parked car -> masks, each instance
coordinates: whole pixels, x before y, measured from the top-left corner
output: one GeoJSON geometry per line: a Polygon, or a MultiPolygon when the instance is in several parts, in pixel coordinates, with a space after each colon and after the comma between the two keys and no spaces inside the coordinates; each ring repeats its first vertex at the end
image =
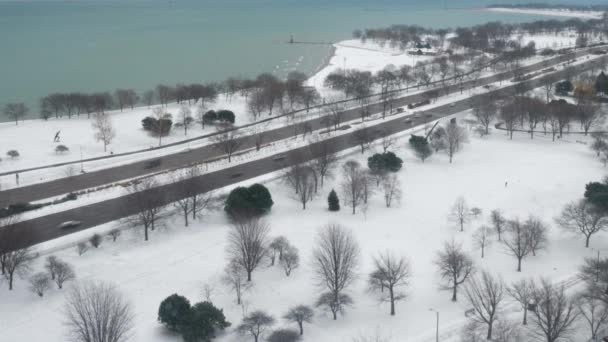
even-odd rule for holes
{"type": "Polygon", "coordinates": [[[72,229],[77,227],[81,225],[81,222],[79,221],[68,221],[64,222],[59,225],[58,226],[59,229],[72,229]]]}

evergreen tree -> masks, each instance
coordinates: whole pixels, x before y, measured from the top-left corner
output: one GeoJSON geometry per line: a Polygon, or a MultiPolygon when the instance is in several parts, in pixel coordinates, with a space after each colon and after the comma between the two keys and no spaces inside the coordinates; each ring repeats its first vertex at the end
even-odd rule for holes
{"type": "Polygon", "coordinates": [[[608,95],[608,76],[606,76],[604,72],[601,72],[596,79],[595,86],[597,93],[601,93],[607,95],[608,95]]]}
{"type": "Polygon", "coordinates": [[[254,184],[249,187],[238,187],[231,191],[227,199],[226,200],[224,209],[228,214],[233,216],[238,215],[260,215],[269,211],[274,203],[273,202],[271,194],[266,187],[260,184],[254,184]]]}
{"type": "Polygon", "coordinates": [[[158,313],[158,321],[166,325],[169,330],[178,331],[180,327],[184,325],[190,312],[191,306],[187,298],[176,294],[173,294],[161,302],[158,313]]]}
{"type": "Polygon", "coordinates": [[[332,189],[328,197],[328,206],[330,211],[339,211],[340,209],[340,205],[338,196],[336,192],[332,189]]]}
{"type": "Polygon", "coordinates": [[[424,137],[420,136],[412,135],[410,139],[409,138],[409,143],[418,158],[422,160],[422,162],[432,154],[432,150],[429,145],[428,140],[424,137]]]}
{"type": "Polygon", "coordinates": [[[223,330],[231,325],[226,319],[223,311],[215,307],[212,303],[206,302],[202,302],[194,305],[189,312],[186,320],[186,324],[180,327],[180,332],[185,342],[197,342],[201,341],[206,342],[215,337],[215,332],[219,330],[223,330]]]}
{"type": "Polygon", "coordinates": [[[373,174],[380,174],[388,172],[396,172],[400,170],[402,166],[403,161],[399,158],[392,152],[388,152],[381,154],[374,154],[373,156],[368,158],[368,166],[373,174]]]}

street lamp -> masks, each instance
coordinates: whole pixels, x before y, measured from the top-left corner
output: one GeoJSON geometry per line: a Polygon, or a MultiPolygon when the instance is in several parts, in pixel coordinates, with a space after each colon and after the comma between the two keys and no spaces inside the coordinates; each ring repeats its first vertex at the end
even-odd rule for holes
{"type": "Polygon", "coordinates": [[[430,309],[428,310],[436,313],[436,342],[439,342],[439,311],[436,310],[432,308],[428,308],[430,309]]]}

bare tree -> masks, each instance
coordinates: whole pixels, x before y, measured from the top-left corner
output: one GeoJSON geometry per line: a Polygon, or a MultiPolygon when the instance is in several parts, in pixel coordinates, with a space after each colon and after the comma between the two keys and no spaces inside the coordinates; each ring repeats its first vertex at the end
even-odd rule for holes
{"type": "Polygon", "coordinates": [[[250,335],[254,338],[254,342],[258,342],[260,338],[262,338],[268,329],[275,323],[275,319],[270,315],[262,311],[255,311],[244,317],[242,322],[237,328],[237,332],[242,335],[250,335]]]}
{"type": "Polygon", "coordinates": [[[482,224],[474,234],[473,237],[473,241],[476,246],[481,250],[481,258],[485,258],[485,249],[491,244],[490,235],[491,237],[491,232],[490,227],[483,225],[482,224]]]}
{"type": "Polygon", "coordinates": [[[527,326],[527,319],[528,309],[531,303],[534,288],[534,284],[532,280],[521,279],[523,280],[515,282],[510,286],[507,289],[508,294],[517,302],[520,304],[524,314],[522,324],[527,326]]]}
{"type": "Polygon", "coordinates": [[[47,271],[49,274],[51,278],[51,280],[55,280],[57,269],[57,265],[61,262],[56,256],[52,255],[46,258],[44,267],[47,271]]]}
{"type": "Polygon", "coordinates": [[[381,144],[383,152],[384,153],[388,152],[390,148],[394,146],[397,142],[395,137],[394,136],[386,135],[382,138],[381,143],[381,144]]]}
{"type": "Polygon", "coordinates": [[[316,246],[313,251],[313,265],[317,280],[318,286],[328,291],[320,296],[317,302],[317,306],[323,305],[328,306],[333,315],[333,319],[337,320],[337,313],[343,311],[345,305],[351,304],[352,300],[348,296],[343,293],[346,289],[354,280],[359,258],[359,248],[352,233],[342,226],[335,224],[328,224],[319,233],[316,240],[316,246]]]}
{"type": "Polygon", "coordinates": [[[492,329],[497,317],[499,307],[504,298],[504,283],[502,279],[496,278],[486,271],[483,271],[480,276],[470,278],[465,284],[465,295],[474,312],[473,319],[480,323],[488,325],[487,334],[487,339],[492,340],[492,329]]]}
{"type": "Polygon", "coordinates": [[[545,279],[541,279],[540,285],[535,287],[533,293],[533,299],[536,304],[536,310],[532,311],[533,315],[532,323],[536,329],[532,331],[535,336],[548,342],[555,342],[563,339],[567,339],[575,330],[577,317],[578,315],[574,302],[565,294],[565,290],[563,286],[555,286],[545,279]]]}
{"type": "Polygon", "coordinates": [[[213,200],[213,192],[211,191],[201,193],[199,190],[199,185],[202,181],[201,177],[201,170],[198,164],[174,173],[173,177],[173,181],[176,185],[181,198],[174,203],[174,207],[182,213],[184,220],[184,224],[187,228],[189,225],[189,217],[192,217],[193,220],[204,211],[211,208],[213,200]]]}
{"type": "Polygon", "coordinates": [[[296,323],[298,324],[300,335],[303,335],[303,323],[311,323],[313,318],[314,314],[313,310],[309,307],[304,305],[299,305],[289,309],[287,313],[283,317],[285,320],[296,323]]]}
{"type": "Polygon", "coordinates": [[[14,120],[16,125],[18,125],[18,121],[23,119],[26,115],[28,113],[29,109],[24,103],[9,103],[4,106],[3,111],[4,115],[8,117],[9,119],[14,120]]]}
{"type": "Polygon", "coordinates": [[[182,125],[184,129],[184,135],[187,136],[188,130],[194,120],[193,119],[191,115],[191,111],[189,107],[183,104],[180,108],[179,114],[179,118],[182,125]]]}
{"type": "Polygon", "coordinates": [[[491,219],[493,226],[498,238],[498,241],[501,241],[502,237],[502,234],[505,228],[506,220],[503,215],[500,209],[494,209],[491,213],[491,219]]]}
{"type": "Polygon", "coordinates": [[[313,199],[316,193],[316,187],[317,179],[316,174],[313,168],[304,164],[297,164],[284,171],[284,180],[293,190],[292,196],[302,204],[302,209],[306,210],[306,204],[313,199]]]}
{"type": "Polygon", "coordinates": [[[480,96],[473,99],[473,114],[482,128],[485,135],[489,135],[489,126],[496,116],[497,112],[496,100],[485,96],[480,96]]]}
{"type": "Polygon", "coordinates": [[[524,224],[517,219],[507,221],[507,230],[502,242],[506,248],[507,252],[516,258],[518,262],[517,271],[521,273],[521,266],[522,260],[529,256],[532,252],[532,241],[530,232],[527,225],[524,224]]]}
{"type": "Polygon", "coordinates": [[[463,197],[459,197],[456,201],[452,207],[450,212],[449,219],[454,222],[460,227],[460,231],[463,232],[464,230],[464,225],[470,221],[470,211],[465,199],[463,197]]]}
{"type": "Polygon", "coordinates": [[[325,178],[331,178],[337,161],[337,158],[333,150],[330,142],[326,140],[320,140],[318,141],[312,141],[309,146],[311,154],[314,156],[318,156],[315,159],[311,160],[310,165],[316,172],[320,177],[320,183],[323,187],[325,178]]]}
{"type": "Polygon", "coordinates": [[[232,259],[224,269],[224,273],[221,279],[223,283],[231,288],[234,292],[236,296],[238,305],[241,305],[243,293],[247,291],[250,287],[250,283],[246,281],[246,273],[244,269],[241,265],[236,259],[232,259]]]}
{"type": "Polygon", "coordinates": [[[446,134],[446,150],[449,157],[450,163],[452,163],[453,156],[462,148],[463,143],[467,142],[467,134],[465,129],[457,124],[455,120],[453,120],[447,125],[445,130],[446,134]]]}
{"type": "Polygon", "coordinates": [[[342,166],[343,180],[342,184],[341,184],[343,196],[352,209],[352,213],[355,214],[357,206],[364,200],[367,183],[367,178],[365,173],[358,162],[353,160],[349,160],[342,166]]]}
{"type": "Polygon", "coordinates": [[[268,224],[261,219],[255,217],[237,218],[232,224],[228,236],[228,253],[232,259],[236,260],[243,268],[247,274],[247,280],[251,282],[251,274],[256,269],[260,262],[266,254],[268,243],[268,234],[270,230],[268,224]]]}
{"type": "Polygon", "coordinates": [[[576,299],[576,303],[578,311],[585,321],[589,326],[591,334],[591,341],[595,341],[599,338],[598,334],[600,330],[608,325],[608,306],[603,302],[594,296],[582,292],[576,299]]]}
{"type": "Polygon", "coordinates": [[[354,132],[352,136],[352,141],[360,146],[362,155],[366,150],[370,148],[372,144],[375,139],[374,133],[368,128],[363,126],[354,132]]]}
{"type": "Polygon", "coordinates": [[[291,272],[296,268],[299,267],[299,253],[297,248],[293,246],[288,246],[286,250],[283,253],[282,257],[279,262],[281,266],[285,272],[286,276],[290,276],[291,272]]]}
{"type": "Polygon", "coordinates": [[[546,249],[548,244],[547,232],[548,228],[539,218],[531,215],[526,221],[525,224],[530,236],[529,238],[530,242],[530,246],[533,257],[541,250],[546,249]]]}
{"type": "Polygon", "coordinates": [[[384,194],[385,203],[387,208],[390,208],[393,202],[395,201],[399,202],[401,200],[402,192],[401,188],[401,184],[399,180],[398,175],[393,173],[385,176],[382,180],[381,183],[384,194]]]}
{"type": "Polygon", "coordinates": [[[71,280],[75,279],[75,273],[71,265],[66,262],[60,261],[56,264],[55,271],[55,276],[54,280],[58,287],[58,289],[62,289],[65,282],[71,280]]]}
{"type": "Polygon", "coordinates": [[[283,236],[278,236],[273,239],[270,243],[268,252],[271,260],[271,266],[274,266],[277,254],[280,262],[282,260],[284,251],[288,249],[290,245],[289,241],[283,236]]]}
{"type": "Polygon", "coordinates": [[[130,224],[134,226],[143,226],[144,230],[144,240],[148,242],[149,236],[149,230],[155,230],[158,221],[164,209],[163,204],[163,193],[158,187],[157,181],[153,178],[149,177],[133,183],[133,184],[128,190],[129,194],[135,198],[133,202],[137,213],[128,219],[127,219],[130,224]]]}
{"type": "Polygon", "coordinates": [[[583,199],[576,202],[572,202],[565,206],[560,216],[556,220],[557,224],[567,231],[576,232],[582,234],[585,238],[585,247],[589,248],[589,243],[592,235],[606,229],[608,226],[608,218],[606,218],[605,213],[595,207],[590,203],[583,199]]]}
{"type": "Polygon", "coordinates": [[[95,283],[91,282],[72,287],[66,297],[65,315],[67,320],[66,324],[71,340],[79,342],[122,342],[128,340],[132,332],[134,316],[132,306],[114,286],[100,282],[95,283]]]}
{"type": "Polygon", "coordinates": [[[3,265],[4,275],[8,281],[9,290],[13,289],[15,274],[22,278],[26,276],[30,271],[30,264],[34,257],[29,248],[24,248],[15,250],[10,246],[11,242],[18,242],[20,238],[17,233],[8,233],[9,237],[6,240],[8,247],[1,252],[2,256],[1,256],[3,265]],[[14,237],[9,236],[14,235],[14,237]]]}
{"type": "Polygon", "coordinates": [[[113,127],[111,119],[109,115],[104,113],[97,113],[94,115],[94,119],[92,123],[92,126],[95,131],[94,137],[96,141],[102,142],[104,146],[104,152],[108,151],[107,150],[107,145],[111,144],[112,141],[115,137],[116,133],[113,127]]]}
{"type": "Polygon", "coordinates": [[[50,288],[50,279],[48,274],[44,272],[40,272],[33,275],[29,278],[30,290],[35,293],[40,297],[43,297],[44,293],[50,288]]]}
{"type": "Polygon", "coordinates": [[[407,298],[406,289],[408,287],[411,276],[411,269],[409,261],[405,257],[397,256],[387,251],[374,258],[374,267],[368,278],[368,286],[370,291],[378,293],[380,302],[390,302],[390,315],[395,316],[395,302],[407,298]]]}
{"type": "Polygon", "coordinates": [[[475,269],[472,259],[463,251],[461,246],[456,244],[454,241],[444,243],[443,250],[438,251],[435,263],[438,268],[441,277],[444,283],[441,287],[443,289],[452,290],[452,301],[457,301],[457,289],[462,284],[474,273],[475,269]]]}
{"type": "Polygon", "coordinates": [[[233,130],[231,126],[218,126],[218,134],[214,136],[212,140],[216,144],[216,148],[220,151],[224,153],[228,156],[228,162],[231,162],[231,158],[234,153],[241,147],[242,141],[238,132],[238,131],[233,130]]]}

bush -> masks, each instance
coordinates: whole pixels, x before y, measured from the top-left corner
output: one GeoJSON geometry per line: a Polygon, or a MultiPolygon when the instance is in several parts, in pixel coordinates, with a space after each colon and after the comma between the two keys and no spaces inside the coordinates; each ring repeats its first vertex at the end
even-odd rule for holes
{"type": "Polygon", "coordinates": [[[214,122],[219,119],[218,118],[217,113],[213,110],[208,110],[203,116],[203,122],[207,124],[210,124],[214,122]]]}
{"type": "Polygon", "coordinates": [[[18,158],[20,155],[18,151],[16,150],[10,150],[5,154],[8,154],[6,155],[12,159],[18,158]]]}
{"type": "Polygon", "coordinates": [[[573,85],[571,81],[567,80],[564,81],[560,82],[558,82],[555,86],[555,93],[559,95],[564,95],[574,90],[573,85]]]}
{"type": "Polygon", "coordinates": [[[116,243],[117,238],[121,235],[121,231],[119,229],[115,228],[109,232],[109,236],[111,236],[114,243],[115,241],[116,243]]]}
{"type": "Polygon", "coordinates": [[[270,342],[295,342],[300,341],[301,337],[297,331],[288,329],[280,329],[274,331],[268,336],[267,341],[270,342]]]}
{"type": "Polygon", "coordinates": [[[216,308],[211,302],[202,302],[194,305],[188,312],[185,324],[179,327],[179,329],[185,342],[189,342],[208,341],[215,336],[215,332],[218,330],[223,330],[231,325],[226,319],[223,310],[216,308]]]}
{"type": "Polygon", "coordinates": [[[608,211],[608,184],[601,183],[597,182],[592,182],[587,184],[584,194],[585,199],[591,203],[604,211],[608,211]]]}
{"type": "Polygon", "coordinates": [[[84,242],[79,242],[77,245],[77,251],[79,256],[83,255],[88,249],[88,245],[84,242]]]}
{"type": "Polygon", "coordinates": [[[392,152],[388,152],[381,154],[374,154],[372,157],[368,158],[368,166],[373,173],[378,174],[389,172],[395,172],[399,171],[402,167],[403,161],[399,158],[392,152]]]}
{"type": "Polygon", "coordinates": [[[232,111],[228,110],[219,110],[217,113],[217,120],[221,121],[225,123],[229,123],[234,124],[235,122],[235,115],[232,111]]]}
{"type": "Polygon", "coordinates": [[[59,153],[64,153],[70,150],[69,149],[67,146],[63,145],[58,145],[57,147],[56,145],[55,152],[61,154],[59,153]]]}
{"type": "Polygon", "coordinates": [[[330,211],[339,211],[340,209],[339,199],[337,193],[332,189],[328,197],[328,207],[330,211]]]}
{"type": "Polygon", "coordinates": [[[159,120],[155,118],[151,117],[147,117],[142,120],[142,126],[144,130],[149,131],[155,134],[159,133],[164,136],[168,135],[171,130],[173,123],[169,116],[165,116],[165,117],[159,120]]]}
{"type": "Polygon", "coordinates": [[[94,234],[89,240],[90,244],[94,247],[97,248],[101,245],[102,241],[102,236],[98,234],[94,234]]]}
{"type": "Polygon", "coordinates": [[[222,311],[209,302],[202,302],[191,306],[187,298],[174,294],[162,301],[159,308],[158,317],[159,322],[163,323],[169,330],[180,333],[186,342],[208,341],[213,338],[217,330],[222,330],[230,326],[222,311]]]}
{"type": "Polygon", "coordinates": [[[249,215],[261,215],[268,212],[274,204],[270,193],[266,187],[260,184],[254,184],[248,188],[244,187],[238,187],[231,191],[226,200],[224,209],[230,216],[249,215]]]}
{"type": "Polygon", "coordinates": [[[189,300],[181,295],[173,294],[161,302],[158,313],[158,321],[164,324],[169,330],[178,331],[179,327],[187,325],[188,315],[190,314],[191,306],[189,300]]]}

